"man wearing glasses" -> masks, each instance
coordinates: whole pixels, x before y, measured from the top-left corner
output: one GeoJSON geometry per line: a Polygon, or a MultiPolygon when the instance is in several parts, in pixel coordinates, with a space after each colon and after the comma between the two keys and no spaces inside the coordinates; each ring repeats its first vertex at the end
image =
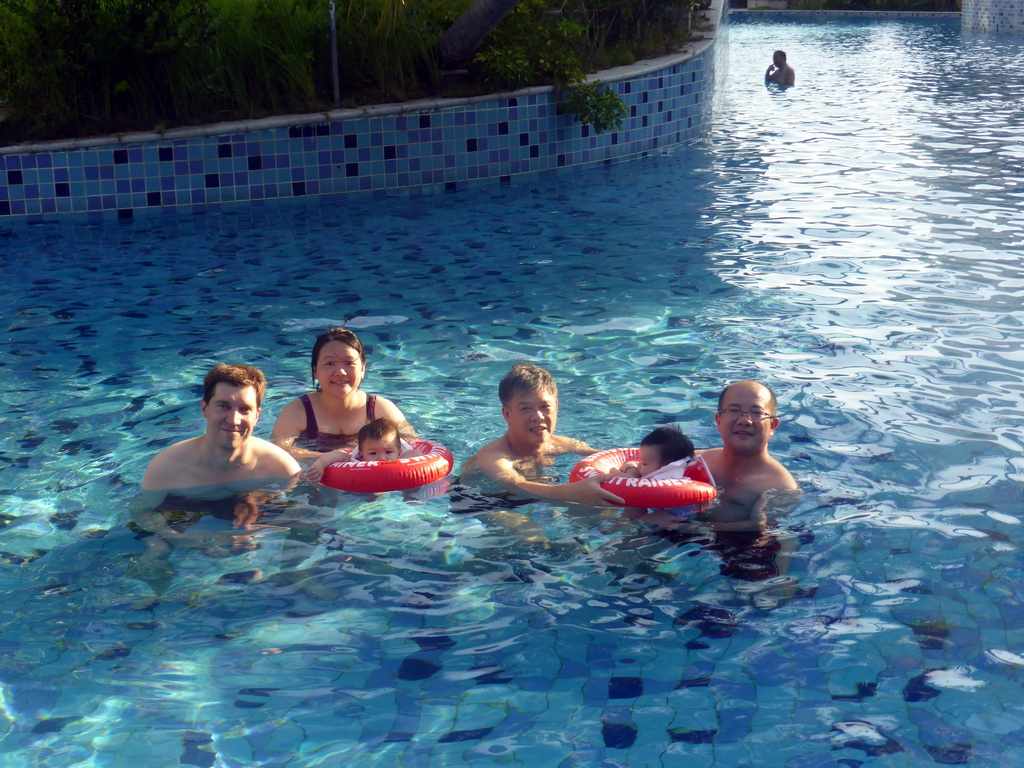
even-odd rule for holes
{"type": "Polygon", "coordinates": [[[768,451],[768,443],[779,423],[775,393],[765,385],[752,381],[739,381],[728,386],[721,392],[715,421],[722,440],[722,447],[701,451],[721,491],[714,516],[715,527],[742,529],[763,522],[765,513],[772,500],[777,503],[772,506],[791,505],[799,496],[799,487],[792,476],[768,451]]]}

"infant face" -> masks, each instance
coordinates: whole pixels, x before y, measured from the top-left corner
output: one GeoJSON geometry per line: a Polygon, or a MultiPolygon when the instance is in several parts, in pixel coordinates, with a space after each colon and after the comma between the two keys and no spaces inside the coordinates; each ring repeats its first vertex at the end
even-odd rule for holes
{"type": "Polygon", "coordinates": [[[638,468],[640,476],[643,477],[663,467],[660,451],[657,447],[651,446],[640,446],[639,451],[639,455],[638,468]]]}
{"type": "Polygon", "coordinates": [[[396,460],[400,457],[401,449],[397,436],[389,440],[384,440],[373,438],[367,438],[359,448],[359,455],[362,460],[367,461],[392,461],[396,460]]]}

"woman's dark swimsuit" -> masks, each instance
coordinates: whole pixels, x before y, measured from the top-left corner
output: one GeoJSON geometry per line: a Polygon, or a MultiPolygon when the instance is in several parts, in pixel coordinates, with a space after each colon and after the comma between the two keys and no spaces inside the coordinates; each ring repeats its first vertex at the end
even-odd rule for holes
{"type": "MultiPolygon", "coordinates": [[[[296,445],[311,450],[325,452],[356,445],[358,434],[340,434],[326,433],[319,430],[312,404],[308,394],[304,394],[300,398],[306,412],[306,426],[296,439],[296,445]]],[[[375,420],[376,395],[367,395],[366,406],[366,423],[375,420]]]]}

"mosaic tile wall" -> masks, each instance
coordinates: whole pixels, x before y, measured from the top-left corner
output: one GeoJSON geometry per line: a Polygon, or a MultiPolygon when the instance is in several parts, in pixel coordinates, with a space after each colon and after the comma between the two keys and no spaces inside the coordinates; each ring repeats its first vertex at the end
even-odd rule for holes
{"type": "Polygon", "coordinates": [[[840,18],[847,17],[854,17],[877,18],[881,17],[902,18],[926,18],[961,17],[961,12],[925,12],[903,11],[821,11],[799,10],[763,10],[733,9],[730,13],[756,15],[768,18],[783,19],[818,19],[830,17],[840,18]]]}
{"type": "Polygon", "coordinates": [[[987,32],[1023,34],[1024,30],[1024,0],[963,0],[962,24],[964,29],[987,32]]]}
{"type": "Polygon", "coordinates": [[[132,218],[142,209],[168,209],[196,213],[239,202],[335,193],[417,194],[460,189],[473,184],[509,180],[512,176],[586,165],[633,156],[698,136],[708,122],[715,47],[708,40],[693,54],[663,60],[653,72],[639,69],[617,81],[605,80],[621,97],[630,111],[619,130],[599,134],[557,111],[551,89],[533,89],[497,99],[450,100],[413,105],[409,104],[298,117],[291,125],[278,118],[245,130],[242,124],[218,134],[166,136],[147,141],[134,137],[32,146],[31,151],[14,147],[0,149],[0,221],[16,218],[34,221],[69,216],[89,219],[132,218]]]}

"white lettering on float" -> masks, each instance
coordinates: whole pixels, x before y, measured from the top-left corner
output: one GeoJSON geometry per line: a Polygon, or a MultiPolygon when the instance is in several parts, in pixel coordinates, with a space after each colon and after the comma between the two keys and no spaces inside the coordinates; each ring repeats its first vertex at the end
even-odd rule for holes
{"type": "Polygon", "coordinates": [[[389,461],[362,461],[364,460],[335,462],[329,466],[334,467],[341,467],[354,470],[371,469],[392,464],[396,464],[405,465],[422,462],[427,459],[431,458],[430,454],[425,456],[410,457],[389,461]]]}
{"type": "Polygon", "coordinates": [[[675,485],[695,482],[690,478],[678,478],[658,479],[636,478],[617,476],[607,481],[606,484],[613,485],[623,485],[629,488],[654,488],[663,487],[667,485],[675,485]]]}

